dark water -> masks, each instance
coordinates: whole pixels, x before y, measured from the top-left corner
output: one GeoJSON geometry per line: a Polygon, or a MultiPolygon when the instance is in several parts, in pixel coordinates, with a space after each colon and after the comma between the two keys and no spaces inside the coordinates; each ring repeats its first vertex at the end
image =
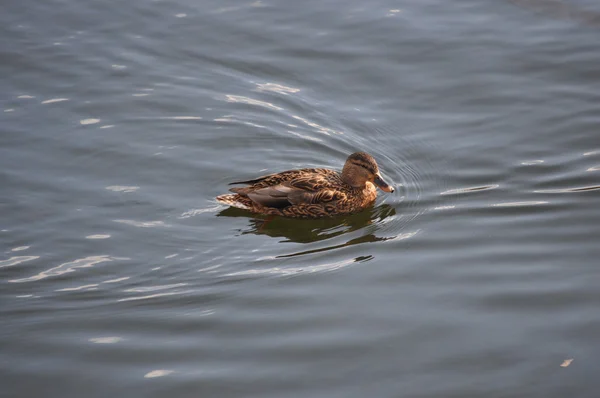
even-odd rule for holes
{"type": "Polygon", "coordinates": [[[600,389],[600,267],[600,31],[599,6],[592,1],[304,1],[44,1],[4,1],[0,18],[0,287],[0,396],[14,397],[597,397],[600,389]],[[296,167],[341,167],[346,156],[357,149],[372,153],[397,192],[381,195],[373,208],[349,217],[312,221],[276,219],[271,222],[215,203],[214,196],[226,192],[227,182],[296,167]]]}

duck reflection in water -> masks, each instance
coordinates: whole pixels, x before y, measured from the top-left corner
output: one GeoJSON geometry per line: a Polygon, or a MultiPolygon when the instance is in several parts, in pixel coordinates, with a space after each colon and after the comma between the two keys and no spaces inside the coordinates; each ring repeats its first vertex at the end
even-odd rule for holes
{"type": "MultiPolygon", "coordinates": [[[[249,218],[249,228],[242,230],[240,234],[249,234],[266,235],[276,238],[286,238],[281,242],[309,243],[329,239],[364,228],[381,221],[396,214],[395,210],[391,205],[383,204],[376,207],[371,206],[359,213],[331,218],[313,219],[290,219],[285,217],[256,215],[244,210],[230,207],[223,210],[216,216],[233,217],[244,217],[249,218]]],[[[346,246],[358,243],[380,241],[390,239],[377,237],[371,233],[352,240],[340,246],[346,246]]]]}

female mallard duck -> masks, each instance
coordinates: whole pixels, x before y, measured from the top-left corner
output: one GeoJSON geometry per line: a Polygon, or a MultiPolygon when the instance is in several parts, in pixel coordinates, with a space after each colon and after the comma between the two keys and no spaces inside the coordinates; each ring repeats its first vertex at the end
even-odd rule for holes
{"type": "Polygon", "coordinates": [[[377,194],[375,185],[386,192],[394,192],[394,188],[386,183],[380,175],[377,163],[372,156],[363,152],[357,152],[348,157],[341,173],[328,169],[316,168],[292,170],[264,176],[251,180],[234,182],[230,184],[251,184],[243,188],[231,188],[230,191],[236,193],[217,196],[217,200],[224,204],[257,213],[298,218],[316,218],[353,213],[362,210],[375,201],[377,194]]]}

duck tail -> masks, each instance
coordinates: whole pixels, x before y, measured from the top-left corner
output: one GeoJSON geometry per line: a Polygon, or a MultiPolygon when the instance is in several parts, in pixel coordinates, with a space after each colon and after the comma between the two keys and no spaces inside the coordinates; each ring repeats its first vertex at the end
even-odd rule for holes
{"type": "Polygon", "coordinates": [[[230,206],[246,210],[251,210],[251,206],[249,206],[249,203],[244,203],[250,201],[248,198],[245,198],[238,194],[226,194],[224,195],[220,195],[216,197],[216,200],[221,203],[230,206]]]}

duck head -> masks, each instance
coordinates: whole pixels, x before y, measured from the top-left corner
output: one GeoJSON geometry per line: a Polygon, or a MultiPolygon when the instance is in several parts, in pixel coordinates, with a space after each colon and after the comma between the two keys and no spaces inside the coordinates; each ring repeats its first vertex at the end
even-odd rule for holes
{"type": "Polygon", "coordinates": [[[364,188],[367,182],[371,182],[385,192],[394,192],[394,188],[383,180],[379,172],[378,166],[374,158],[369,154],[362,152],[357,152],[352,154],[348,157],[342,170],[341,177],[344,182],[355,188],[364,188]]]}

